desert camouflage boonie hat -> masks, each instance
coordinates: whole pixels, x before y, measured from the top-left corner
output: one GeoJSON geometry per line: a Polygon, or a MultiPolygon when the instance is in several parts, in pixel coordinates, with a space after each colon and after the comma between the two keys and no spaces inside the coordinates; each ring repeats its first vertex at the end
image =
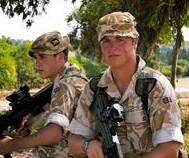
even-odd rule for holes
{"type": "Polygon", "coordinates": [[[69,37],[67,36],[61,36],[60,32],[56,31],[52,31],[54,32],[49,32],[44,34],[40,36],[32,43],[31,50],[30,49],[29,54],[32,58],[34,54],[34,53],[45,54],[51,55],[60,53],[62,51],[68,48],[69,42],[70,44],[69,37]]]}
{"type": "Polygon", "coordinates": [[[100,41],[106,36],[122,36],[134,38],[138,38],[139,36],[139,34],[136,29],[136,24],[135,17],[128,12],[114,12],[109,14],[108,14],[99,19],[98,25],[97,27],[98,41],[100,41]]]}

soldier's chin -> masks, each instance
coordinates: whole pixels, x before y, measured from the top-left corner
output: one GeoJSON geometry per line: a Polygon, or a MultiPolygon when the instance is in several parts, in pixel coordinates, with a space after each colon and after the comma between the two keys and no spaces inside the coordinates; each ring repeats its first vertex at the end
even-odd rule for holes
{"type": "Polygon", "coordinates": [[[44,73],[41,71],[39,71],[40,76],[44,79],[47,78],[49,77],[44,73]]]}
{"type": "Polygon", "coordinates": [[[40,76],[44,79],[48,78],[50,77],[46,75],[42,75],[40,76]]]}

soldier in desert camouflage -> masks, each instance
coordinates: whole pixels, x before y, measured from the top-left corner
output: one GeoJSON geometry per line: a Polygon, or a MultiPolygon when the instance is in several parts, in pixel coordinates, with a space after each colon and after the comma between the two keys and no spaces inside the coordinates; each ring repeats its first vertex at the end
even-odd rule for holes
{"type": "MultiPolygon", "coordinates": [[[[176,158],[179,150],[183,143],[183,136],[181,132],[181,119],[179,110],[177,104],[174,90],[167,78],[159,72],[146,67],[144,60],[140,57],[136,55],[136,51],[138,42],[139,34],[136,29],[136,25],[135,18],[128,12],[116,12],[106,15],[100,19],[97,28],[98,38],[103,58],[109,67],[100,78],[97,87],[107,87],[106,92],[111,98],[116,98],[124,110],[123,114],[124,120],[120,125],[116,131],[124,158],[176,158]],[[149,95],[148,100],[148,117],[143,109],[141,98],[137,95],[135,90],[136,86],[136,80],[141,77],[155,78],[157,81],[149,95]]],[[[83,92],[80,97],[74,118],[71,123],[70,130],[72,134],[69,140],[69,147],[73,153],[79,157],[87,156],[90,158],[104,158],[102,147],[102,143],[99,138],[96,138],[95,127],[97,119],[91,114],[90,109],[93,99],[93,93],[89,82],[85,87],[83,92]]]]}
{"type": "Polygon", "coordinates": [[[41,127],[38,129],[34,128],[37,131],[27,137],[4,140],[3,139],[4,143],[0,143],[0,153],[2,154],[20,149],[29,148],[33,148],[31,157],[48,158],[64,158],[68,157],[67,139],[68,131],[68,127],[73,116],[76,107],[75,107],[83,86],[86,82],[82,73],[80,69],[68,62],[68,50],[69,40],[68,36],[63,36],[57,31],[52,31],[44,34],[37,38],[33,43],[29,55],[35,59],[36,65],[37,70],[43,78],[49,78],[54,84],[54,85],[51,97],[51,104],[45,107],[45,112],[32,119],[32,127],[41,127]]]}

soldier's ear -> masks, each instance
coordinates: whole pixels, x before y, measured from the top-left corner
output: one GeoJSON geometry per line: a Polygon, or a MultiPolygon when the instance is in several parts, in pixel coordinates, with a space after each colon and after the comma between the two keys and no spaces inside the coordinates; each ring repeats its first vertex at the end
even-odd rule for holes
{"type": "Polygon", "coordinates": [[[61,52],[57,54],[56,57],[59,62],[61,62],[65,60],[65,57],[63,52],[61,52]]]}
{"type": "Polygon", "coordinates": [[[133,40],[132,38],[132,43],[135,49],[137,49],[138,43],[138,38],[134,38],[133,40]]]}

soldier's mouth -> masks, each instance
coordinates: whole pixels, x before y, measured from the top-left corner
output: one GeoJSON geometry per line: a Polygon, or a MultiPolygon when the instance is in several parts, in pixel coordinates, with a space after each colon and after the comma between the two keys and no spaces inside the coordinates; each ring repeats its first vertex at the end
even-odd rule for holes
{"type": "Polygon", "coordinates": [[[113,54],[108,56],[110,58],[116,57],[119,57],[119,55],[113,54]]]}
{"type": "Polygon", "coordinates": [[[39,69],[36,70],[39,72],[43,72],[43,70],[39,69]]]}

